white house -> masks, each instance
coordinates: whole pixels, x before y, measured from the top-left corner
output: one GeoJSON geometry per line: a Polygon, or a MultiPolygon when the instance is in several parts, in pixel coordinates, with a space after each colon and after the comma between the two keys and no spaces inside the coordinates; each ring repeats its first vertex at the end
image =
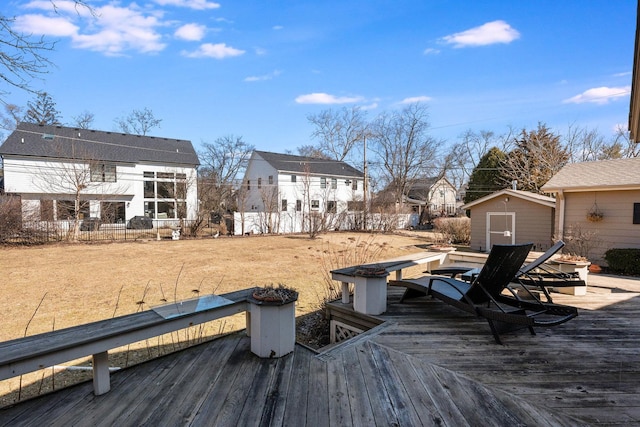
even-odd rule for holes
{"type": "Polygon", "coordinates": [[[21,123],[0,147],[4,168],[4,189],[7,194],[20,195],[22,202],[23,218],[35,220],[66,220],[76,218],[97,217],[106,222],[125,222],[135,216],[146,216],[157,220],[194,219],[197,212],[197,174],[198,158],[190,141],[56,126],[21,123]]]}
{"type": "Polygon", "coordinates": [[[306,232],[319,221],[329,228],[350,228],[362,212],[365,195],[364,174],[347,163],[339,161],[260,151],[254,151],[248,163],[243,182],[242,190],[238,192],[238,211],[236,218],[235,233],[252,232],[256,233],[271,232],[277,233],[306,232]]]}
{"type": "Polygon", "coordinates": [[[428,214],[432,216],[448,216],[455,215],[457,210],[457,193],[456,189],[446,178],[432,177],[423,178],[417,179],[411,184],[407,193],[404,197],[404,201],[406,205],[411,206],[414,211],[418,213],[421,219],[428,214]]]}

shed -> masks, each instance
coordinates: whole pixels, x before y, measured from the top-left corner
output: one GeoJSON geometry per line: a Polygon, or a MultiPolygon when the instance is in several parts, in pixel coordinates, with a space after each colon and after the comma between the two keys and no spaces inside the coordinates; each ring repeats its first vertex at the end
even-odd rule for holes
{"type": "Polygon", "coordinates": [[[552,245],[554,227],[555,199],[544,195],[518,190],[504,189],[463,205],[462,209],[469,210],[471,219],[471,238],[470,245],[472,249],[488,252],[493,244],[514,244],[534,242],[534,250],[546,250],[552,245]]]}

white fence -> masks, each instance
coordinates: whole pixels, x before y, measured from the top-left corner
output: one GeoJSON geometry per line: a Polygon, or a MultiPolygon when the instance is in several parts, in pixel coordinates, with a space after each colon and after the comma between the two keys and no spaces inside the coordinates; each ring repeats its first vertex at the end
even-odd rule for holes
{"type": "Polygon", "coordinates": [[[419,216],[415,214],[368,214],[366,220],[366,228],[363,214],[359,212],[351,212],[313,219],[300,213],[281,213],[247,212],[243,213],[234,212],[234,235],[251,234],[284,234],[309,232],[312,221],[322,221],[326,224],[321,228],[325,230],[361,230],[365,229],[373,231],[389,231],[397,229],[405,229],[418,224],[419,216]]]}

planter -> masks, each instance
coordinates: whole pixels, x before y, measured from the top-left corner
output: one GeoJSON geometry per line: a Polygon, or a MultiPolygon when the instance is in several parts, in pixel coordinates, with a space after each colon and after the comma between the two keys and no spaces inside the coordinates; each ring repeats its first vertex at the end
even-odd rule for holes
{"type": "Polygon", "coordinates": [[[292,352],[295,345],[295,302],[299,296],[297,291],[282,287],[257,288],[247,300],[250,304],[247,333],[251,338],[251,352],[262,358],[276,358],[284,356],[292,352]]]}
{"type": "Polygon", "coordinates": [[[568,273],[577,272],[581,280],[585,281],[585,286],[569,287],[558,287],[553,289],[559,292],[571,295],[586,295],[588,270],[590,263],[589,261],[570,261],[552,260],[548,263],[556,266],[559,271],[568,273]]]}
{"type": "Polygon", "coordinates": [[[599,265],[595,264],[591,264],[589,267],[589,272],[592,273],[597,274],[602,272],[602,268],[599,265]]]}
{"type": "Polygon", "coordinates": [[[449,246],[430,246],[429,249],[430,251],[441,252],[452,252],[457,250],[457,248],[449,246]]]}

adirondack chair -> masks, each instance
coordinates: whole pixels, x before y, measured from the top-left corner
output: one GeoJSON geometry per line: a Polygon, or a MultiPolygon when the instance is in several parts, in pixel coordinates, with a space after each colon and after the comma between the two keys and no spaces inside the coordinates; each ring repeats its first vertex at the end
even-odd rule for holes
{"type": "Polygon", "coordinates": [[[405,299],[417,296],[429,295],[457,308],[487,319],[496,343],[501,344],[500,333],[527,327],[531,333],[535,335],[534,326],[554,326],[565,322],[577,316],[577,308],[545,302],[536,299],[523,301],[509,285],[518,275],[533,244],[523,244],[521,245],[494,245],[482,269],[472,281],[468,282],[445,276],[425,276],[420,278],[389,281],[392,285],[406,287],[408,291],[403,298],[405,299]],[[510,294],[504,294],[505,289],[510,294]]]}

